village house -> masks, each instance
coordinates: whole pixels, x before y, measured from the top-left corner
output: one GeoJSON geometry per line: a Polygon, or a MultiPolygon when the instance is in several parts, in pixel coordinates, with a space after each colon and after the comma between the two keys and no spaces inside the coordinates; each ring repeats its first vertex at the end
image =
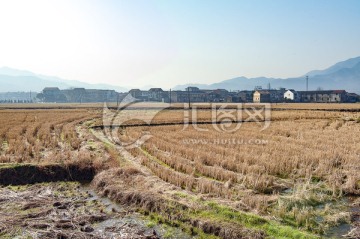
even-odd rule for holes
{"type": "Polygon", "coordinates": [[[182,103],[189,102],[190,99],[190,102],[208,102],[206,93],[198,88],[196,87],[189,87],[184,91],[172,91],[171,94],[171,101],[175,103],[182,103]]]}
{"type": "Polygon", "coordinates": [[[270,100],[270,92],[265,90],[258,90],[254,92],[253,97],[253,102],[256,103],[268,103],[272,102],[270,100]]]}
{"type": "Polygon", "coordinates": [[[298,92],[292,89],[287,90],[284,94],[284,99],[288,101],[295,102],[299,102],[300,100],[300,96],[298,92]]]}
{"type": "MultiPolygon", "coordinates": [[[[206,96],[209,102],[226,102],[230,101],[228,99],[229,92],[227,90],[223,89],[218,89],[214,90],[208,90],[206,96]]],[[[206,91],[204,90],[203,90],[201,91],[206,91]]]]}
{"type": "Polygon", "coordinates": [[[299,91],[298,94],[299,92],[301,98],[301,102],[305,102],[324,103],[339,103],[346,102],[347,100],[347,92],[344,90],[328,90],[326,91],[299,91]]]}
{"type": "Polygon", "coordinates": [[[142,95],[142,91],[139,89],[131,89],[129,92],[129,93],[133,98],[140,99],[142,95]]]}
{"type": "Polygon", "coordinates": [[[67,103],[68,102],[82,102],[82,101],[84,97],[86,92],[85,88],[73,88],[75,89],[70,89],[62,90],[61,92],[65,95],[67,103]]]}
{"type": "Polygon", "coordinates": [[[152,88],[147,92],[149,93],[148,98],[149,101],[163,102],[168,101],[169,95],[169,93],[164,91],[160,88],[152,88]]]}
{"type": "Polygon", "coordinates": [[[129,92],[130,95],[134,98],[140,101],[149,101],[150,92],[148,91],[146,91],[138,89],[131,89],[129,92]]]}
{"type": "Polygon", "coordinates": [[[37,95],[37,99],[38,98],[45,102],[53,102],[62,103],[67,102],[66,96],[64,95],[58,87],[45,87],[42,92],[37,95]]]}
{"type": "Polygon", "coordinates": [[[359,102],[360,100],[360,96],[354,93],[348,93],[347,96],[347,102],[352,103],[359,102]]]}
{"type": "Polygon", "coordinates": [[[237,102],[241,102],[245,103],[254,101],[253,100],[253,97],[254,91],[241,91],[237,93],[238,99],[239,97],[239,101],[237,102]]]}

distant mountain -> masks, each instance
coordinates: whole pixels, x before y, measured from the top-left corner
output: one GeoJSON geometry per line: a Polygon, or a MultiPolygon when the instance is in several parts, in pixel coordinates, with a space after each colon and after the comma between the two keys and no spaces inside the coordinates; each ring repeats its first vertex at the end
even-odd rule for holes
{"type": "Polygon", "coordinates": [[[0,67],[0,75],[18,76],[35,76],[37,75],[29,71],[16,69],[11,68],[7,67],[0,67]]]}
{"type": "Polygon", "coordinates": [[[324,70],[315,70],[307,73],[306,75],[310,76],[325,75],[331,74],[343,69],[349,69],[353,68],[360,63],[360,57],[355,57],[357,58],[352,58],[345,61],[340,62],[324,70]]]}
{"type": "Polygon", "coordinates": [[[161,86],[151,85],[145,85],[141,87],[140,86],[140,90],[148,90],[152,88],[156,88],[161,86]]]}
{"type": "Polygon", "coordinates": [[[21,70],[5,67],[0,67],[0,92],[4,92],[35,91],[40,92],[43,88],[48,87],[59,87],[60,89],[64,89],[77,87],[81,87],[89,89],[109,89],[116,90],[120,92],[125,92],[129,90],[123,87],[122,87],[105,84],[91,84],[79,81],[69,80],[65,80],[57,77],[40,75],[41,74],[36,74],[29,71],[21,70]]]}
{"type": "MultiPolygon", "coordinates": [[[[279,78],[271,78],[263,77],[253,78],[239,77],[222,81],[218,83],[210,84],[189,84],[176,86],[173,90],[183,90],[189,86],[195,86],[201,89],[216,89],[239,90],[252,90],[257,86],[261,86],[266,89],[270,83],[271,88],[279,88],[281,87],[291,89],[302,90],[306,90],[305,76],[309,75],[309,90],[315,90],[320,87],[325,90],[330,89],[344,89],[350,92],[354,92],[360,94],[360,57],[356,57],[338,63],[324,70],[317,70],[311,71],[299,77],[283,79],[279,78]]],[[[23,91],[27,92],[32,91],[40,92],[43,88],[52,86],[64,89],[78,87],[82,87],[90,89],[113,89],[123,93],[129,90],[123,87],[104,84],[93,84],[85,83],[80,81],[66,80],[56,77],[46,76],[22,70],[18,70],[6,67],[0,68],[0,92],[16,92],[23,91]]],[[[149,85],[142,88],[150,88],[154,86],[149,85]]]]}
{"type": "Polygon", "coordinates": [[[360,94],[360,57],[358,57],[343,61],[338,63],[324,70],[318,70],[312,71],[300,77],[283,79],[277,78],[269,78],[263,77],[253,78],[239,77],[208,85],[204,84],[193,84],[179,85],[174,88],[174,90],[182,90],[189,86],[195,86],[204,89],[215,89],[240,90],[253,90],[257,86],[261,86],[266,89],[270,83],[271,88],[278,88],[283,87],[288,89],[305,90],[306,86],[305,76],[309,75],[309,90],[316,90],[319,86],[323,89],[344,89],[350,92],[354,92],[360,94]]]}

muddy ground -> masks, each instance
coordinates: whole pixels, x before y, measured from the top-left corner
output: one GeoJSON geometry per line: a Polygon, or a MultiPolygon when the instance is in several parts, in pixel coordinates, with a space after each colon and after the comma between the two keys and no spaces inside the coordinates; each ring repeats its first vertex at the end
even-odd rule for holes
{"type": "Polygon", "coordinates": [[[360,237],[360,198],[359,198],[352,200],[351,207],[351,224],[350,231],[346,234],[344,236],[345,238],[354,239],[359,239],[360,237]]]}
{"type": "Polygon", "coordinates": [[[105,199],[97,197],[90,188],[74,182],[47,183],[21,186],[9,186],[0,188],[0,238],[47,238],[52,239],[56,238],[63,239],[72,238],[76,239],[83,238],[147,238],[151,239],[160,238],[167,232],[162,228],[155,228],[147,222],[127,208],[122,208],[105,199]]]}

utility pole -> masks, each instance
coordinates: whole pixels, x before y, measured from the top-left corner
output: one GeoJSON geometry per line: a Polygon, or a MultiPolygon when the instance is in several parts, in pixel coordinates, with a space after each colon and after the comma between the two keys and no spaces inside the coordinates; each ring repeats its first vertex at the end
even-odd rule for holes
{"type": "Polygon", "coordinates": [[[169,99],[170,107],[171,107],[172,100],[171,95],[171,89],[170,87],[169,95],[169,99]]]}
{"type": "Polygon", "coordinates": [[[308,81],[309,77],[307,75],[306,77],[306,91],[308,91],[308,81]]]}
{"type": "Polygon", "coordinates": [[[32,94],[30,90],[30,102],[29,100],[30,104],[32,100],[32,94]]]}
{"type": "Polygon", "coordinates": [[[187,88],[188,94],[188,106],[190,110],[191,101],[190,98],[190,88],[189,87],[187,88]]]}

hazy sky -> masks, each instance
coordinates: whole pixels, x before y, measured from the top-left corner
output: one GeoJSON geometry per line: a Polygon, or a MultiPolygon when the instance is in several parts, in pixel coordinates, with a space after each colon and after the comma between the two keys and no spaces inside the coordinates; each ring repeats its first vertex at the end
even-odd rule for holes
{"type": "Polygon", "coordinates": [[[122,86],[135,86],[154,85],[166,88],[185,83],[212,83],[239,76],[254,77],[262,76],[273,77],[285,77],[300,76],[313,69],[323,69],[339,61],[360,55],[360,0],[303,0],[299,1],[279,0],[143,0],[0,0],[0,66],[6,66],[64,78],[85,81],[91,83],[107,83],[122,86]]]}

